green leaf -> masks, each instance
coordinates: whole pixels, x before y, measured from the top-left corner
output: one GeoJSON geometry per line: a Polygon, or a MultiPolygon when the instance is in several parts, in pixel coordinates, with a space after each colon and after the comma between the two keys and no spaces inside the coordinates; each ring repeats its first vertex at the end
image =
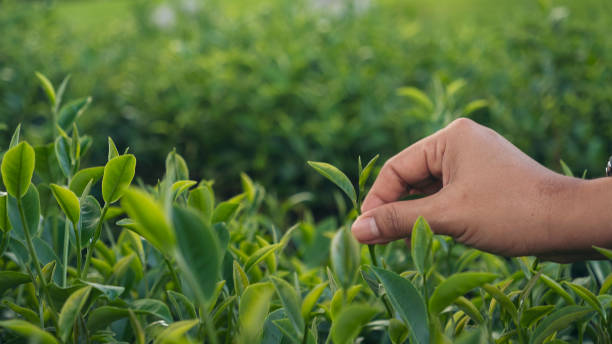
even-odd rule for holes
{"type": "Polygon", "coordinates": [[[84,112],[91,102],[92,98],[90,97],[87,97],[75,100],[74,100],[61,107],[58,116],[58,125],[64,130],[68,130],[78,118],[84,112]]]}
{"type": "Polygon", "coordinates": [[[599,312],[603,319],[606,319],[606,315],[596,295],[586,288],[580,285],[564,281],[563,284],[569,287],[581,298],[591,306],[595,310],[599,312]]]}
{"type": "Polygon", "coordinates": [[[389,321],[388,334],[392,344],[403,344],[407,340],[409,335],[409,331],[405,324],[401,321],[392,317],[389,321]]]}
{"type": "Polygon", "coordinates": [[[432,315],[437,315],[445,308],[452,303],[459,297],[462,296],[471,290],[482,285],[493,281],[498,277],[497,274],[476,272],[466,272],[452,275],[447,279],[441,282],[434,291],[429,301],[429,309],[432,315]]]}
{"type": "Polygon", "coordinates": [[[93,237],[94,237],[95,231],[101,216],[101,209],[99,204],[97,200],[92,196],[87,196],[81,200],[80,211],[81,216],[77,227],[80,233],[81,245],[84,248],[89,246],[93,237]]]}
{"type": "Polygon", "coordinates": [[[35,185],[31,183],[25,195],[21,200],[22,206],[25,216],[26,223],[23,225],[18,209],[17,200],[13,197],[9,196],[7,200],[7,209],[10,223],[13,229],[12,234],[21,239],[25,239],[25,225],[33,237],[37,233],[40,219],[40,197],[35,185]]]}
{"type": "Polygon", "coordinates": [[[186,163],[182,156],[177,153],[174,149],[173,151],[168,154],[165,164],[166,168],[166,174],[173,176],[172,181],[181,180],[189,180],[189,171],[186,163]]]}
{"type": "Polygon", "coordinates": [[[301,315],[301,301],[294,287],[286,281],[274,276],[269,276],[272,282],[284,308],[285,312],[293,325],[295,331],[301,339],[303,337],[304,321],[303,317],[301,315]]]}
{"type": "Polygon", "coordinates": [[[66,177],[70,178],[72,175],[72,163],[70,155],[70,140],[66,137],[61,135],[55,140],[55,144],[54,146],[56,158],[58,162],[60,169],[64,175],[66,177]]]}
{"type": "Polygon", "coordinates": [[[539,278],[545,284],[550,288],[556,293],[563,298],[568,305],[572,305],[576,303],[575,302],[572,296],[564,290],[560,284],[553,279],[546,275],[542,273],[539,278]]]}
{"type": "Polygon", "coordinates": [[[56,96],[54,88],[52,84],[46,76],[39,72],[35,72],[36,77],[38,78],[43,89],[48,98],[51,105],[52,106],[54,106],[56,102],[56,96]]]}
{"type": "Polygon", "coordinates": [[[213,215],[215,199],[214,198],[214,194],[210,186],[206,184],[203,184],[191,190],[189,194],[188,200],[188,204],[192,207],[198,210],[206,222],[210,224],[213,215]]]}
{"type": "Polygon", "coordinates": [[[483,99],[480,99],[472,101],[465,106],[463,110],[463,115],[467,116],[481,109],[485,108],[489,106],[489,102],[487,100],[483,99]]]}
{"type": "Polygon", "coordinates": [[[40,328],[26,321],[22,320],[6,320],[4,321],[0,321],[0,326],[10,330],[28,339],[30,343],[49,344],[60,344],[58,340],[54,336],[40,328]]]}
{"type": "Polygon", "coordinates": [[[243,190],[246,195],[246,196],[249,201],[253,201],[255,197],[255,187],[253,182],[251,179],[246,173],[242,172],[240,175],[241,179],[241,183],[243,190]]]}
{"type": "Polygon", "coordinates": [[[240,265],[235,259],[232,265],[232,270],[234,287],[236,295],[241,295],[249,284],[248,277],[245,272],[240,265]]]}
{"type": "Polygon", "coordinates": [[[478,309],[471,301],[464,297],[461,296],[454,300],[455,305],[461,310],[465,313],[476,323],[480,325],[484,323],[484,318],[478,309]]]}
{"type": "Polygon", "coordinates": [[[7,190],[8,194],[18,199],[24,196],[29,187],[34,170],[35,164],[35,151],[25,140],[7,151],[4,155],[1,165],[1,172],[4,184],[7,190]]]}
{"type": "Polygon", "coordinates": [[[365,188],[365,185],[372,171],[375,164],[379,157],[379,154],[375,155],[360,172],[359,179],[359,186],[360,194],[362,194],[365,188]]]}
{"type": "Polygon", "coordinates": [[[535,306],[524,310],[521,317],[520,322],[521,327],[528,328],[533,325],[542,318],[549,313],[554,310],[555,306],[553,305],[542,305],[540,306],[535,306]]]}
{"type": "Polygon", "coordinates": [[[489,284],[485,284],[481,286],[489,295],[495,299],[508,314],[516,321],[518,316],[518,311],[516,307],[509,297],[502,292],[501,290],[494,286],[489,284]]]}
{"type": "Polygon", "coordinates": [[[16,304],[9,301],[4,301],[3,304],[11,309],[12,311],[21,316],[30,323],[34,325],[39,325],[40,321],[38,314],[30,309],[25,307],[22,307],[16,304]]]}
{"type": "Polygon", "coordinates": [[[79,222],[80,216],[80,206],[78,197],[72,191],[67,188],[54,184],[50,184],[50,187],[54,196],[63,212],[65,213],[67,217],[75,226],[79,222]]]}
{"type": "Polygon", "coordinates": [[[376,267],[371,267],[385,289],[387,295],[394,308],[400,315],[410,330],[415,342],[421,344],[428,344],[430,339],[428,316],[425,301],[420,293],[410,281],[393,272],[376,267]]]}
{"type": "Polygon", "coordinates": [[[175,251],[177,257],[177,261],[181,265],[183,272],[193,283],[193,287],[197,286],[202,296],[207,299],[213,295],[217,281],[219,280],[222,260],[217,236],[211,226],[206,224],[202,218],[194,210],[174,206],[172,209],[172,221],[176,234],[179,249],[175,251]]]}
{"type": "Polygon", "coordinates": [[[409,98],[414,101],[420,105],[426,110],[430,112],[434,110],[434,105],[428,96],[423,92],[417,88],[413,87],[403,87],[398,89],[398,93],[400,96],[404,96],[409,98]]]}
{"type": "Polygon", "coordinates": [[[240,204],[236,202],[229,201],[225,201],[218,204],[214,211],[212,215],[211,223],[216,224],[214,223],[226,222],[231,219],[238,209],[240,204]]]}
{"type": "Polygon", "coordinates": [[[338,186],[349,198],[352,202],[356,208],[357,197],[354,187],[351,182],[345,174],[333,165],[327,163],[321,162],[308,161],[308,164],[318,172],[338,186]]]}
{"type": "Polygon", "coordinates": [[[67,341],[75,322],[88,298],[92,288],[90,285],[77,290],[70,295],[63,305],[59,315],[58,326],[58,335],[63,342],[67,341]]]}
{"type": "Polygon", "coordinates": [[[169,224],[165,217],[162,206],[152,196],[147,193],[135,188],[129,188],[126,192],[121,202],[121,206],[127,213],[138,225],[138,233],[152,244],[163,252],[169,253],[174,249],[176,242],[175,234],[169,224]]]}
{"type": "Polygon", "coordinates": [[[8,233],[12,228],[12,227],[9,220],[7,204],[8,195],[4,192],[0,192],[0,229],[4,233],[8,233]]]}
{"type": "Polygon", "coordinates": [[[84,169],[77,172],[73,177],[70,182],[69,189],[79,196],[82,195],[85,188],[90,181],[93,181],[92,186],[99,181],[102,177],[104,173],[104,166],[98,166],[84,169]]]}
{"type": "Polygon", "coordinates": [[[345,288],[350,287],[354,282],[358,272],[361,260],[359,244],[353,236],[345,227],[341,227],[337,232],[332,240],[330,252],[332,269],[338,278],[341,285],[345,288]]]}
{"type": "Polygon", "coordinates": [[[119,156],[119,153],[115,144],[111,137],[108,137],[108,161],[109,161],[119,156]]]}
{"type": "Polygon", "coordinates": [[[191,300],[184,295],[180,293],[171,290],[167,290],[166,292],[170,301],[171,301],[178,315],[181,320],[190,319],[197,319],[197,314],[195,308],[191,300]]]}
{"type": "Polygon", "coordinates": [[[564,175],[571,177],[574,177],[574,175],[573,173],[567,164],[561,159],[560,162],[564,175]]]}
{"type": "Polygon", "coordinates": [[[273,253],[281,247],[281,243],[275,244],[262,247],[250,255],[244,266],[244,270],[248,273],[253,266],[264,260],[268,256],[273,253]]]}
{"type": "Polygon", "coordinates": [[[531,344],[540,344],[544,342],[544,340],[554,333],[567,327],[581,320],[591,313],[593,311],[588,307],[572,305],[573,306],[567,306],[556,311],[547,316],[536,328],[531,339],[531,344]]]}
{"type": "Polygon", "coordinates": [[[413,261],[419,273],[423,275],[427,272],[428,268],[429,257],[431,253],[431,248],[433,237],[433,233],[429,225],[423,217],[419,215],[413,227],[411,237],[411,253],[413,261]]]}
{"type": "Polygon", "coordinates": [[[129,313],[127,309],[113,306],[101,306],[94,309],[90,312],[88,316],[87,327],[89,331],[93,333],[97,331],[105,328],[115,321],[127,317],[129,313]]]}
{"type": "Polygon", "coordinates": [[[304,321],[308,321],[310,317],[310,313],[313,309],[317,303],[323,292],[328,285],[328,281],[317,285],[305,296],[301,306],[301,314],[304,321]]]}
{"type": "Polygon", "coordinates": [[[611,260],[612,260],[612,250],[600,247],[594,246],[592,246],[593,248],[594,249],[607,258],[611,260]]]}
{"type": "Polygon", "coordinates": [[[155,299],[143,298],[144,299],[139,299],[132,302],[131,307],[134,310],[140,313],[145,313],[154,316],[163,320],[169,323],[173,321],[170,311],[167,305],[161,301],[155,299]]]}
{"type": "Polygon", "coordinates": [[[180,340],[187,332],[200,323],[200,319],[195,319],[193,320],[188,320],[175,322],[171,324],[165,329],[158,334],[155,339],[154,344],[171,343],[181,343],[186,342],[180,340]]]}
{"type": "Polygon", "coordinates": [[[172,184],[171,189],[174,196],[173,198],[176,199],[177,197],[197,183],[196,181],[186,180],[181,180],[172,184]]]}
{"type": "Polygon", "coordinates": [[[110,300],[112,301],[116,299],[124,292],[125,288],[121,286],[105,285],[87,281],[83,281],[83,283],[92,287],[103,294],[104,295],[110,300]]]}
{"type": "Polygon", "coordinates": [[[71,77],[71,75],[67,75],[62,81],[62,82],[58,88],[56,95],[56,98],[55,103],[53,107],[56,112],[58,108],[61,103],[68,83],[71,77]]]}
{"type": "Polygon", "coordinates": [[[9,145],[9,149],[15,147],[18,143],[19,145],[21,126],[21,124],[18,124],[11,138],[10,144],[9,145]]]}
{"type": "Polygon", "coordinates": [[[368,323],[379,311],[375,308],[366,304],[352,304],[342,309],[342,310],[333,322],[331,327],[330,334],[334,344],[346,344],[353,343],[354,339],[358,336],[361,331],[362,326],[368,323]]]}
{"type": "Polygon", "coordinates": [[[108,161],[104,169],[104,174],[102,180],[102,193],[104,201],[109,204],[113,203],[123,196],[124,193],[130,185],[135,173],[136,160],[134,156],[129,154],[116,157],[108,161]]]}
{"type": "Polygon", "coordinates": [[[32,281],[29,275],[24,273],[13,271],[0,271],[0,297],[6,291],[14,288],[24,283],[30,282],[32,281]]]}
{"type": "Polygon", "coordinates": [[[240,332],[239,343],[254,343],[258,342],[269,308],[271,298],[274,293],[274,289],[271,283],[257,283],[249,285],[244,291],[240,298],[239,311],[239,320],[240,332]]]}

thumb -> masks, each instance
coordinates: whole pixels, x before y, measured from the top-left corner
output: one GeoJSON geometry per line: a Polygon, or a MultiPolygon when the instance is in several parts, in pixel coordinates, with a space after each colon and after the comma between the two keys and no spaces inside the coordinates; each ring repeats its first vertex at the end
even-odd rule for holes
{"type": "Polygon", "coordinates": [[[358,217],[353,224],[351,229],[353,234],[358,241],[365,244],[380,244],[389,242],[395,240],[410,237],[413,225],[419,216],[423,216],[429,223],[435,234],[447,234],[449,208],[442,191],[438,193],[421,199],[388,203],[370,210],[358,217]]]}

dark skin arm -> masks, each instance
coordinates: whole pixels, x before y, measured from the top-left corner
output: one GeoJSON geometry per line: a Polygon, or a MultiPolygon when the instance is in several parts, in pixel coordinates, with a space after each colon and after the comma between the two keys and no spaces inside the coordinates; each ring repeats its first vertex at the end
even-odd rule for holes
{"type": "Polygon", "coordinates": [[[452,236],[459,242],[485,251],[506,256],[536,255],[544,259],[565,262],[599,257],[591,246],[612,247],[612,178],[585,180],[563,176],[544,167],[526,155],[497,133],[468,119],[458,119],[445,128],[413,144],[386,162],[363,203],[362,214],[352,226],[353,235],[362,243],[377,244],[400,239],[409,239],[412,226],[420,214],[427,219],[435,233],[452,236]],[[408,194],[424,194],[428,196],[417,200],[397,201],[408,194]]]}

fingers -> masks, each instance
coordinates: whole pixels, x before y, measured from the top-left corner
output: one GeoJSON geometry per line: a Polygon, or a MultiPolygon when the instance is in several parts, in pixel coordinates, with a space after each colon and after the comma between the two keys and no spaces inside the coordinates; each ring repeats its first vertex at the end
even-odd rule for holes
{"type": "Polygon", "coordinates": [[[415,200],[388,203],[370,210],[359,217],[352,226],[352,233],[360,243],[375,244],[386,243],[397,239],[410,237],[413,225],[419,216],[424,216],[428,221],[434,232],[438,234],[450,234],[448,230],[452,221],[452,215],[453,211],[448,207],[449,202],[446,192],[442,191],[434,195],[415,200]]]}
{"type": "Polygon", "coordinates": [[[445,148],[444,131],[440,131],[435,134],[421,140],[407,148],[386,162],[365,199],[362,206],[362,212],[366,212],[384,204],[395,201],[414,190],[422,190],[429,193],[438,191],[442,185],[440,181],[442,176],[442,160],[445,148]]]}

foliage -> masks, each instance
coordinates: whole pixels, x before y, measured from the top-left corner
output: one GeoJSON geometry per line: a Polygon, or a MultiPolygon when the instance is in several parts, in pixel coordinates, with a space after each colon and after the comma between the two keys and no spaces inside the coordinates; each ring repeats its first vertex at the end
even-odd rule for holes
{"type": "MultiPolygon", "coordinates": [[[[450,238],[434,235],[423,217],[414,224],[411,250],[398,242],[383,246],[360,247],[347,230],[358,211],[376,157],[363,167],[359,158],[356,184],[333,165],[311,162],[311,166],[342,189],[355,207],[340,217],[316,222],[307,214],[291,228],[277,221],[278,216],[263,210],[265,195],[263,187],[242,174],[242,192],[226,201],[216,201],[211,181],[191,181],[187,163],[175,150],[168,155],[164,177],[155,185],[132,186],[136,157],[126,152],[120,154],[112,140],[102,174],[80,167],[81,158],[88,152],[87,137],[79,133],[75,115],[65,131],[57,125],[54,143],[32,146],[21,138],[19,126],[2,161],[2,181],[9,192],[2,195],[1,230],[0,285],[3,312],[0,321],[0,340],[4,343],[20,343],[26,338],[33,343],[195,343],[250,342],[279,343],[351,343],[357,340],[372,343],[482,343],[561,343],[580,342],[609,343],[612,330],[612,295],[608,294],[612,281],[612,265],[606,261],[586,263],[588,275],[577,277],[571,266],[540,262],[532,258],[506,259],[455,244],[450,238]],[[78,187],[73,187],[76,176],[88,176],[78,187]]],[[[52,83],[41,83],[50,94],[57,93],[52,83]]],[[[612,258],[612,251],[598,248],[602,255],[612,258]]],[[[52,111],[56,106],[57,97],[49,97],[52,111]]]]}

